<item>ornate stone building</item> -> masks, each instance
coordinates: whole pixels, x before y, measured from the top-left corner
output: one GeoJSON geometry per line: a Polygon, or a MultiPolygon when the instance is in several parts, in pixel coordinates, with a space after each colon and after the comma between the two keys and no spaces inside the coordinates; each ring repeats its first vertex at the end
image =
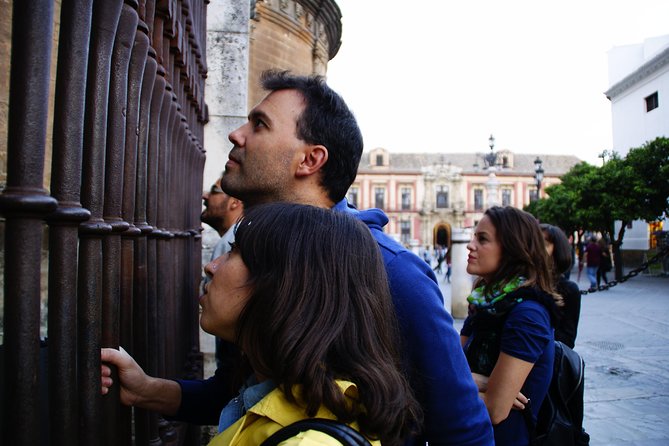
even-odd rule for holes
{"type": "Polygon", "coordinates": [[[265,93],[258,86],[259,75],[265,70],[272,68],[291,71],[300,74],[314,74],[325,75],[327,71],[327,64],[338,52],[341,42],[342,27],[340,10],[334,0],[261,0],[252,3],[250,30],[249,93],[249,108],[263,99],[265,93]]]}
{"type": "Polygon", "coordinates": [[[378,207],[386,212],[390,220],[386,230],[406,245],[413,247],[443,245],[450,246],[453,228],[471,228],[480,220],[485,209],[493,204],[514,206],[521,208],[537,197],[534,160],[541,158],[545,172],[540,193],[543,197],[545,187],[560,182],[559,177],[580,161],[577,157],[539,154],[516,154],[507,150],[497,151],[497,163],[494,169],[483,167],[483,155],[472,153],[391,153],[381,147],[363,154],[357,177],[348,194],[348,200],[360,208],[378,207]]]}

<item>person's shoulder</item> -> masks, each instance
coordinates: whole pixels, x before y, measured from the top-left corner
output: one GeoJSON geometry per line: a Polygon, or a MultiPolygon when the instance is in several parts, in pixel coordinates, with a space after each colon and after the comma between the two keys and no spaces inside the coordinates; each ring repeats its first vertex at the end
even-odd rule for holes
{"type": "Polygon", "coordinates": [[[580,294],[580,290],[577,283],[573,281],[565,279],[563,279],[558,282],[558,292],[562,295],[569,293],[570,294],[580,294]]]}
{"type": "Polygon", "coordinates": [[[522,287],[509,294],[510,296],[521,300],[510,310],[510,316],[520,317],[518,316],[534,318],[536,315],[542,319],[547,318],[550,320],[550,311],[548,307],[553,299],[551,296],[535,287],[522,287]]]}
{"type": "Polygon", "coordinates": [[[323,432],[312,430],[307,431],[298,433],[298,434],[279,443],[279,446],[342,446],[341,442],[323,432]]]}

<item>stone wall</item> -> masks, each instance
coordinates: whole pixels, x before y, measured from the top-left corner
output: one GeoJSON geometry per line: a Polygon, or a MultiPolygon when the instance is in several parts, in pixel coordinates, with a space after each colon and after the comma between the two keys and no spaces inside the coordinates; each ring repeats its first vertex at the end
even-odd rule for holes
{"type": "Polygon", "coordinates": [[[0,16],[0,190],[4,189],[6,184],[7,168],[7,132],[9,100],[10,64],[11,49],[12,15],[12,2],[8,0],[0,0],[0,7],[3,12],[0,16]]]}

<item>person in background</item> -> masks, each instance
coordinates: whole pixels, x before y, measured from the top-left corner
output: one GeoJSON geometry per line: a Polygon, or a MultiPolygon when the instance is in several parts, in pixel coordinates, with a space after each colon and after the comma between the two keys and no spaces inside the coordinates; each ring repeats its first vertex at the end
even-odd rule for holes
{"type": "Polygon", "coordinates": [[[211,187],[209,191],[204,193],[202,197],[205,208],[201,214],[200,220],[212,227],[221,237],[215,246],[213,250],[211,258],[212,260],[224,254],[230,250],[230,245],[234,240],[234,225],[240,218],[243,213],[243,204],[239,199],[232,197],[224,192],[220,186],[220,177],[211,187]]]}
{"type": "MultiPolygon", "coordinates": [[[[219,433],[209,445],[258,445],[281,428],[307,418],[325,418],[349,424],[377,444],[400,446],[410,431],[420,425],[420,409],[400,368],[398,329],[383,262],[375,241],[366,226],[350,215],[307,205],[272,203],[250,208],[237,229],[232,250],[204,267],[210,279],[200,300],[202,311],[200,322],[204,330],[236,345],[244,354],[234,367],[241,378],[239,395],[227,403],[219,417],[219,433]]],[[[147,376],[126,352],[103,348],[101,355],[103,362],[118,367],[121,401],[126,404],[155,410],[167,393],[178,392],[176,382],[147,376]]],[[[326,434],[307,430],[281,444],[288,445],[329,445],[334,440],[326,434]]],[[[102,394],[113,385],[110,366],[102,365],[102,394]]]]}
{"type": "MultiPolygon", "coordinates": [[[[203,203],[205,208],[201,214],[201,221],[216,230],[220,237],[212,252],[210,260],[212,261],[229,251],[234,240],[235,223],[241,218],[243,211],[243,203],[239,200],[226,194],[220,187],[220,178],[211,186],[210,190],[202,195],[203,203]]],[[[235,347],[219,338],[215,338],[215,358],[217,367],[222,367],[224,362],[228,356],[236,354],[235,347]]],[[[205,284],[210,280],[206,275],[201,283],[205,284]]]]}
{"type": "Polygon", "coordinates": [[[561,309],[561,316],[555,328],[555,339],[563,343],[573,349],[576,341],[581,305],[581,294],[577,284],[566,277],[565,272],[570,271],[572,267],[572,253],[571,246],[563,231],[558,227],[548,224],[541,224],[547,251],[552,261],[552,270],[557,292],[562,296],[564,305],[561,309]]]}
{"type": "Polygon", "coordinates": [[[588,243],[585,248],[585,256],[586,270],[590,285],[589,291],[593,291],[597,289],[597,272],[598,272],[601,260],[601,249],[597,242],[597,239],[593,236],[591,236],[588,243]]]}
{"type": "Polygon", "coordinates": [[[603,279],[605,285],[605,289],[608,289],[608,280],[606,275],[612,268],[611,253],[610,255],[609,245],[606,239],[603,237],[598,240],[597,243],[600,249],[600,262],[599,267],[597,271],[597,288],[599,288],[602,280],[603,279]]]}
{"type": "Polygon", "coordinates": [[[529,429],[525,417],[529,415],[535,424],[541,404],[547,393],[553,372],[554,352],[553,328],[558,316],[558,307],[562,302],[561,297],[554,292],[548,256],[539,224],[531,214],[512,207],[493,207],[487,209],[476,227],[472,241],[466,246],[469,251],[467,272],[477,276],[469,300],[469,313],[461,331],[461,341],[474,377],[494,428],[496,446],[525,446],[529,444],[529,429]]]}

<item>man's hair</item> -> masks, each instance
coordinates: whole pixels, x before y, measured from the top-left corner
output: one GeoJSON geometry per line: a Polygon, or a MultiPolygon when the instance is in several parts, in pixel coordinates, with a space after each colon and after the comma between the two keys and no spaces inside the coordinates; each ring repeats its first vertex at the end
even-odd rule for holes
{"type": "Polygon", "coordinates": [[[313,418],[322,404],[345,423],[357,420],[363,433],[373,438],[380,438],[383,444],[401,444],[400,440],[420,421],[420,410],[400,369],[398,329],[384,266],[377,244],[366,226],[348,214],[306,205],[277,202],[250,207],[238,226],[235,245],[249,271],[251,294],[237,323],[237,344],[247,356],[255,372],[275,381],[291,402],[305,405],[307,414],[313,418]],[[359,392],[358,405],[348,403],[334,379],[347,380],[357,384],[359,392]],[[296,385],[300,385],[302,390],[294,393],[296,385]]]}
{"type": "Polygon", "coordinates": [[[293,89],[301,92],[306,104],[305,109],[298,119],[296,131],[298,138],[310,144],[324,145],[328,151],[328,160],[322,169],[321,184],[328,193],[329,198],[336,203],[343,199],[356,176],[363,149],[363,138],[355,118],[341,96],[329,87],[322,76],[301,76],[293,75],[286,71],[281,72],[271,70],[263,72],[261,82],[264,89],[270,91],[293,89]]]}
{"type": "Polygon", "coordinates": [[[549,294],[553,295],[557,303],[561,305],[561,297],[555,292],[553,279],[543,236],[538,222],[534,216],[522,210],[509,206],[504,207],[494,206],[486,210],[484,214],[488,216],[496,231],[496,239],[501,245],[502,251],[500,267],[493,275],[486,287],[500,286],[519,276],[525,277],[527,286],[534,285],[549,294]]]}
{"type": "Polygon", "coordinates": [[[571,269],[573,263],[571,246],[563,230],[556,226],[544,223],[543,222],[540,226],[548,241],[554,245],[552,257],[553,265],[553,270],[555,277],[563,274],[571,269]]]}

